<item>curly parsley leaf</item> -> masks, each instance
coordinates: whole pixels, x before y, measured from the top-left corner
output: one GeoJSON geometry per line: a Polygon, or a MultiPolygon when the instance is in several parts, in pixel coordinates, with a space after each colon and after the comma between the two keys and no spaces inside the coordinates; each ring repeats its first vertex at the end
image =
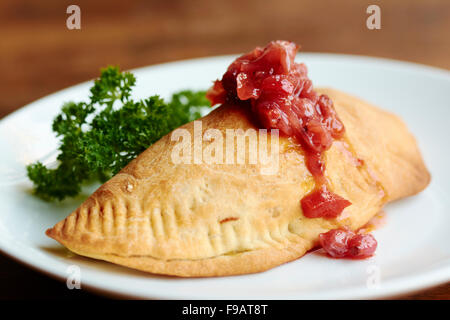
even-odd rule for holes
{"type": "Polygon", "coordinates": [[[128,72],[122,72],[116,67],[109,67],[102,70],[100,78],[95,81],[91,89],[89,102],[67,102],[63,106],[60,114],[56,116],[53,122],[52,129],[60,139],[59,154],[57,158],[59,165],[55,168],[50,168],[39,162],[34,163],[27,166],[27,173],[29,178],[34,184],[34,194],[46,200],[62,200],[67,197],[74,197],[81,192],[82,185],[89,181],[96,180],[105,181],[118,172],[139,154],[162,137],[181,125],[199,118],[203,110],[210,106],[203,91],[181,91],[172,95],[171,101],[167,103],[157,95],[136,102],[131,97],[132,89],[136,82],[134,75],[128,72]]]}

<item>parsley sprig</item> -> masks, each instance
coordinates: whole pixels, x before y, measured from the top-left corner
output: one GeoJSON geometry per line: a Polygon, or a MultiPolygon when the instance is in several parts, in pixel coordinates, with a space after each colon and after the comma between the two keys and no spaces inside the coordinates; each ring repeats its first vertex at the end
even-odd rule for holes
{"type": "Polygon", "coordinates": [[[131,98],[132,89],[136,82],[134,75],[128,72],[122,72],[116,67],[109,67],[102,70],[100,78],[95,81],[91,89],[89,102],[67,102],[63,106],[60,114],[54,119],[52,128],[60,140],[57,168],[49,168],[39,161],[27,166],[27,173],[29,178],[34,184],[34,194],[46,200],[62,200],[67,197],[73,197],[79,194],[83,185],[90,181],[95,180],[105,181],[118,172],[139,154],[166,134],[184,124],[199,118],[202,110],[210,105],[206,98],[204,91],[181,91],[172,95],[170,102],[166,102],[157,95],[142,100],[136,101],[131,98]]]}

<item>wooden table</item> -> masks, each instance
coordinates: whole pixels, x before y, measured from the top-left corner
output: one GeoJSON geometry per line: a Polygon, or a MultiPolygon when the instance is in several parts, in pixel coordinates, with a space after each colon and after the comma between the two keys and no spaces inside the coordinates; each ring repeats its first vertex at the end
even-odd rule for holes
{"type": "MultiPolygon", "coordinates": [[[[1,0],[0,8],[0,118],[38,98],[74,84],[96,77],[100,68],[112,64],[127,69],[168,61],[197,57],[243,52],[274,39],[292,40],[302,45],[303,51],[343,53],[377,56],[416,62],[450,69],[450,0],[417,0],[377,1],[351,0],[347,1],[253,0],[229,0],[225,1],[199,0],[146,1],[130,0],[125,1],[85,0],[73,1],[81,7],[81,30],[67,30],[66,23],[68,2],[53,0],[28,1],[22,0],[1,0]],[[366,8],[371,4],[378,4],[381,9],[381,30],[369,30],[366,26],[366,8]]],[[[44,297],[61,298],[88,298],[93,296],[83,291],[70,291],[62,284],[32,271],[5,257],[0,257],[0,298],[44,297]]],[[[450,284],[402,298],[423,299],[450,299],[450,284]]]]}

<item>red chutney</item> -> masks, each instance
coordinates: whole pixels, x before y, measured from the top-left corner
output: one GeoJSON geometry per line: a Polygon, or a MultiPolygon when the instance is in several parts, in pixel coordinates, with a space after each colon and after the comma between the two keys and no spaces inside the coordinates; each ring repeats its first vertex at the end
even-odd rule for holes
{"type": "Polygon", "coordinates": [[[295,43],[284,41],[275,41],[270,43],[264,48],[258,47],[236,59],[228,68],[221,80],[217,80],[206,95],[213,105],[226,102],[236,103],[249,107],[256,119],[265,129],[279,129],[280,133],[296,140],[304,150],[306,166],[315,179],[316,185],[315,189],[301,200],[301,205],[304,215],[309,218],[335,218],[352,203],[329,191],[324,174],[325,166],[322,160],[323,153],[330,148],[335,139],[340,139],[344,133],[344,127],[336,113],[331,100],[328,96],[319,94],[314,91],[312,82],[307,75],[307,69],[305,65],[294,61],[298,48],[295,43]]]}
{"type": "Polygon", "coordinates": [[[337,258],[341,258],[364,259],[372,256],[377,248],[377,240],[370,234],[356,234],[350,230],[342,229],[335,229],[319,235],[319,241],[323,249],[332,257],[337,258]]]}

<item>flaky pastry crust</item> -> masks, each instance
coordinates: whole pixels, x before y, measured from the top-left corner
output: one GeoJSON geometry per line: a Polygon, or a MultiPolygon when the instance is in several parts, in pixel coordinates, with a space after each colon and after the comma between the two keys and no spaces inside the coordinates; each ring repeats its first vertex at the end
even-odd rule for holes
{"type": "MultiPolygon", "coordinates": [[[[333,100],[336,110],[346,129],[345,137],[325,152],[326,174],[331,191],[352,202],[337,219],[304,218],[299,201],[314,188],[314,180],[305,166],[303,153],[291,140],[280,137],[279,166],[278,172],[272,175],[262,174],[260,164],[182,164],[174,164],[170,154],[177,141],[171,141],[169,134],[150,147],[90,196],[79,208],[45,233],[75,253],[152,273],[188,277],[222,276],[260,272],[298,258],[317,245],[318,235],[331,229],[345,226],[355,230],[367,223],[387,202],[418,193],[426,187],[430,180],[430,176],[424,164],[415,140],[404,124],[397,116],[379,109],[359,99],[333,89],[318,89],[318,93],[325,93],[333,100]]],[[[202,119],[203,131],[213,127],[225,134],[226,129],[257,128],[242,108],[230,105],[223,105],[202,119]]],[[[182,126],[193,134],[193,122],[182,126]]]]}

